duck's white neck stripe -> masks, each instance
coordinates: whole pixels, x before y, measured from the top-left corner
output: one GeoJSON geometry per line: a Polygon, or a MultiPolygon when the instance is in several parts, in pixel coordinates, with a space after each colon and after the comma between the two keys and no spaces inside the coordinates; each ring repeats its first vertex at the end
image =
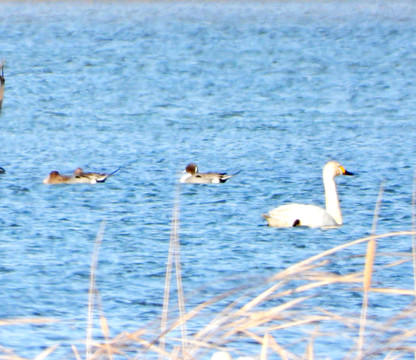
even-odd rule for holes
{"type": "Polygon", "coordinates": [[[180,178],[180,182],[185,182],[188,178],[192,177],[192,174],[188,173],[186,173],[180,178]]]}

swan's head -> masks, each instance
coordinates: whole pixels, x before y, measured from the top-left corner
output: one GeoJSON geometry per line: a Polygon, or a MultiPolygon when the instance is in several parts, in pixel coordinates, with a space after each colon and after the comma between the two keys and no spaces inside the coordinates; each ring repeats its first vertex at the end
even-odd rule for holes
{"type": "Polygon", "coordinates": [[[191,163],[187,165],[185,169],[185,173],[186,172],[190,174],[193,175],[198,172],[198,168],[196,164],[195,163],[191,163]]]}
{"type": "Polygon", "coordinates": [[[329,177],[333,178],[340,175],[346,175],[350,176],[354,175],[354,174],[348,171],[339,163],[335,161],[329,161],[325,166],[323,170],[323,177],[325,178],[329,177]]]}

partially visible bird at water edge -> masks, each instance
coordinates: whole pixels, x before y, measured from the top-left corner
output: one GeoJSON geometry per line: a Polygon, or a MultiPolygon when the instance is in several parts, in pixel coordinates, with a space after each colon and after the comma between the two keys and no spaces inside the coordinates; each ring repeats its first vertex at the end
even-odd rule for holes
{"type": "Polygon", "coordinates": [[[4,74],[4,68],[5,62],[3,59],[2,62],[0,66],[1,71],[0,80],[0,111],[1,113],[2,104],[4,96],[5,79],[4,74]]]}

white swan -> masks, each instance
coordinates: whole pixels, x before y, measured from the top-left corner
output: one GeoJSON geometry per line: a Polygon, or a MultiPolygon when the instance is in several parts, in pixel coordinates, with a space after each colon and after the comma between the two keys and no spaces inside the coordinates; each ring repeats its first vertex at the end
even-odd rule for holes
{"type": "Polygon", "coordinates": [[[278,227],[283,227],[306,226],[314,228],[319,227],[325,227],[338,226],[343,224],[342,214],[340,208],[336,185],[334,178],[339,175],[355,175],[346,170],[342,165],[335,161],[330,161],[324,166],[323,173],[323,180],[325,191],[326,209],[314,205],[294,204],[283,205],[272,210],[263,216],[268,222],[269,226],[278,227]]]}

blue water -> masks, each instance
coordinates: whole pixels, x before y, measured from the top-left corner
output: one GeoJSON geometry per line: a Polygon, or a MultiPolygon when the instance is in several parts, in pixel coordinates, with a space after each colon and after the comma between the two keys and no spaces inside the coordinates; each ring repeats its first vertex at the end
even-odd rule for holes
{"type": "MultiPolygon", "coordinates": [[[[201,171],[243,171],[221,186],[182,186],[180,190],[180,231],[182,274],[188,309],[209,298],[239,285],[249,286],[303,259],[370,234],[379,187],[383,180],[385,189],[377,226],[378,233],[411,229],[413,180],[416,157],[416,3],[412,1],[272,2],[112,2],[3,2],[0,24],[0,57],[5,59],[6,90],[0,120],[1,165],[8,172],[0,177],[0,319],[31,318],[51,318],[59,321],[49,325],[0,326],[0,344],[25,357],[34,357],[48,346],[60,345],[48,359],[73,358],[71,343],[82,349],[85,336],[90,267],[95,238],[103,220],[107,220],[97,268],[97,284],[104,313],[109,322],[111,336],[157,323],[161,311],[173,205],[180,173],[189,162],[197,162],[201,171]],[[316,229],[274,229],[266,226],[262,214],[279,205],[293,201],[323,205],[322,165],[330,159],[336,159],[357,176],[337,179],[345,225],[329,232],[316,229]],[[71,186],[45,186],[41,181],[52,169],[69,174],[79,165],[89,171],[119,171],[104,184],[71,186]]],[[[362,298],[358,291],[354,295],[325,296],[310,300],[309,306],[321,307],[344,314],[359,314],[362,298]]],[[[410,264],[398,270],[391,269],[376,278],[376,287],[413,288],[412,268],[410,264]]],[[[391,315],[411,302],[413,298],[373,295],[371,316],[391,315]]],[[[332,261],[331,272],[361,271],[364,259],[348,257],[365,253],[364,245],[348,250],[332,261]]],[[[331,338],[316,345],[316,353],[343,359],[351,342],[331,338]]],[[[411,238],[399,237],[379,242],[379,252],[410,252],[411,238]]],[[[260,345],[249,341],[238,344],[243,354],[259,356],[260,345]]],[[[290,350],[302,355],[305,347],[290,350]]]]}

